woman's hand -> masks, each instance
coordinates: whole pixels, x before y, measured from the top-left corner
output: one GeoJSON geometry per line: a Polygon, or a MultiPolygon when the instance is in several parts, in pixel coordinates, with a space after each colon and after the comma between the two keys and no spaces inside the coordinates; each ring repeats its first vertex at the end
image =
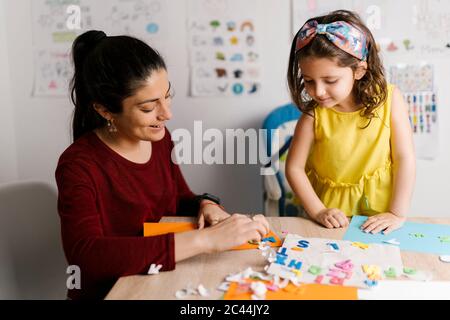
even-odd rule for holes
{"type": "Polygon", "coordinates": [[[266,229],[267,231],[263,236],[263,237],[267,235],[268,234],[270,230],[270,226],[265,216],[261,214],[257,214],[252,217],[252,220],[256,221],[261,222],[266,229]]]}
{"type": "Polygon", "coordinates": [[[212,226],[229,217],[231,215],[225,211],[222,206],[218,205],[211,201],[203,200],[200,204],[198,219],[198,228],[200,229],[204,228],[206,223],[212,226]]]}
{"type": "Polygon", "coordinates": [[[387,213],[382,213],[369,217],[364,223],[361,227],[362,230],[367,233],[376,234],[383,230],[383,234],[387,234],[395,230],[400,228],[404,223],[406,219],[405,217],[401,217],[389,212],[385,212],[387,213]]]}
{"type": "Polygon", "coordinates": [[[269,226],[266,219],[262,215],[258,215],[251,218],[247,216],[239,214],[234,214],[220,222],[215,224],[208,228],[201,230],[204,236],[204,244],[207,246],[206,251],[207,253],[224,251],[251,241],[259,241],[267,235],[269,231],[269,226]]]}
{"type": "Polygon", "coordinates": [[[322,210],[314,217],[312,218],[327,228],[338,228],[347,227],[349,224],[349,220],[344,213],[340,210],[336,208],[327,208],[322,210]]]}

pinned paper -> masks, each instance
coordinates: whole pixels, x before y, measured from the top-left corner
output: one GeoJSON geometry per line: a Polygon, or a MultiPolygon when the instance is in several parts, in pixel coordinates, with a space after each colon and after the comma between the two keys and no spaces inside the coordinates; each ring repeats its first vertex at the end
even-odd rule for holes
{"type": "Polygon", "coordinates": [[[220,1],[228,7],[215,13],[211,12],[211,8],[202,0],[190,0],[188,7],[188,47],[190,59],[190,95],[195,97],[199,96],[238,97],[252,96],[256,95],[261,91],[262,67],[261,60],[261,29],[258,14],[253,10],[257,4],[258,0],[236,1],[238,2],[220,1]],[[224,71],[219,74],[211,71],[218,68],[224,69],[228,76],[224,76],[224,71]],[[251,19],[244,12],[253,12],[251,19]],[[231,13],[230,17],[221,16],[226,12],[231,13]],[[251,72],[251,68],[257,70],[258,76],[251,72]],[[199,69],[207,71],[200,74],[199,69]],[[196,58],[202,56],[201,60],[196,58]],[[204,76],[206,72],[209,76],[204,76]]]}

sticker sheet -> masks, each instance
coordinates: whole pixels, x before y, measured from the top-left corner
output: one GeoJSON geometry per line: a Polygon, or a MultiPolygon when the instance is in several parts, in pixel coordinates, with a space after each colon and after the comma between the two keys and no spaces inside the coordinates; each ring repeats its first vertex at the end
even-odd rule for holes
{"type": "Polygon", "coordinates": [[[286,279],[290,279],[304,283],[311,283],[337,285],[365,288],[369,288],[376,285],[377,281],[383,279],[389,275],[402,273],[403,267],[399,248],[394,246],[378,244],[366,244],[361,242],[318,238],[307,238],[293,234],[288,234],[285,239],[283,245],[277,252],[275,261],[270,264],[267,273],[286,279]]]}

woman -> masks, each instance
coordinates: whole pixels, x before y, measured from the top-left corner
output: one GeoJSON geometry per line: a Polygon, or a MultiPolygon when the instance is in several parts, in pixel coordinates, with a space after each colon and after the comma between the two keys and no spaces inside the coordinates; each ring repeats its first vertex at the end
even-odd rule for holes
{"type": "Polygon", "coordinates": [[[81,289],[69,289],[69,299],[99,299],[105,296],[119,277],[134,274],[145,274],[151,264],[162,264],[161,271],[174,270],[176,262],[198,254],[223,251],[251,240],[259,240],[268,233],[268,222],[260,215],[253,219],[237,214],[229,215],[213,196],[197,196],[192,193],[185,181],[178,166],[171,161],[172,140],[164,124],[173,117],[170,108],[172,89],[162,57],[142,41],[127,36],[109,37],[100,31],[87,31],[75,40],[72,50],[75,71],[71,86],[74,106],[73,131],[74,142],[61,155],[55,174],[59,192],[58,207],[61,222],[63,245],[69,265],[79,265],[81,272],[81,289]],[[149,237],[142,237],[143,222],[158,222],[162,216],[178,215],[198,215],[199,229],[194,231],[149,237]],[[212,227],[203,228],[206,222],[212,227]]]}

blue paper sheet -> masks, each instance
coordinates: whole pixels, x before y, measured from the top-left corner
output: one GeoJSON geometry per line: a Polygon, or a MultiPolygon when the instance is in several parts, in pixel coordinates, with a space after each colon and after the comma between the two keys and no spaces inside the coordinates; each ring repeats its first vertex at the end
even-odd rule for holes
{"type": "Polygon", "coordinates": [[[437,254],[440,255],[450,255],[450,225],[433,224],[429,224],[410,222],[406,222],[403,227],[386,235],[380,233],[376,234],[365,233],[360,228],[363,223],[367,220],[367,216],[353,216],[351,222],[343,239],[365,243],[378,243],[387,244],[382,241],[387,241],[393,239],[400,243],[399,246],[401,250],[408,251],[412,251],[437,254]]]}

